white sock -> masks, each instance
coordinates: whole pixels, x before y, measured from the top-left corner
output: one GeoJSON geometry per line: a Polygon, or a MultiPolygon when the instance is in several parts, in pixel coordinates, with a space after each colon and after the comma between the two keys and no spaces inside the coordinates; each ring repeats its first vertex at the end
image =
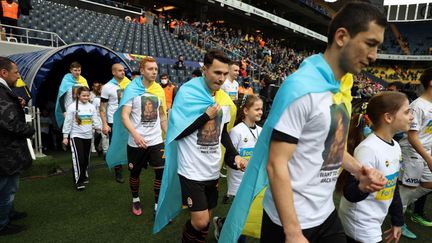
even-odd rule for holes
{"type": "Polygon", "coordinates": [[[140,202],[140,198],[138,196],[137,198],[133,198],[133,203],[138,202],[140,202]]]}

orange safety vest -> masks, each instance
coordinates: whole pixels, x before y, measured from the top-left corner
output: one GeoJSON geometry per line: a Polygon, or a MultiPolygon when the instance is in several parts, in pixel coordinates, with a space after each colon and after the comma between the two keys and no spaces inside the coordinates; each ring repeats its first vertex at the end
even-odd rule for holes
{"type": "Polygon", "coordinates": [[[166,104],[168,109],[171,109],[173,101],[174,90],[176,87],[176,86],[172,84],[168,84],[167,86],[163,88],[165,93],[166,104]]]}
{"type": "Polygon", "coordinates": [[[18,20],[18,4],[14,2],[11,3],[13,4],[9,4],[5,1],[2,1],[3,17],[13,19],[18,20]]]}
{"type": "Polygon", "coordinates": [[[245,88],[242,86],[240,86],[238,92],[241,94],[245,95],[249,95],[253,94],[253,89],[251,87],[245,88]]]}
{"type": "Polygon", "coordinates": [[[175,21],[171,21],[170,26],[170,28],[175,29],[176,28],[177,22],[175,21]]]}

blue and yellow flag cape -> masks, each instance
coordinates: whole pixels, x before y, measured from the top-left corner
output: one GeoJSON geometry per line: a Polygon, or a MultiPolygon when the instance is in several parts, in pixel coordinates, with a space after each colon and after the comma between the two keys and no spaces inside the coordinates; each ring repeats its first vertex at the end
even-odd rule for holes
{"type": "Polygon", "coordinates": [[[125,90],[125,88],[129,85],[131,81],[125,76],[119,83],[114,77],[109,81],[108,82],[108,83],[112,83],[116,85],[120,86],[121,89],[125,90]]]}
{"type": "Polygon", "coordinates": [[[333,98],[336,104],[344,102],[350,115],[351,112],[351,98],[350,90],[353,82],[352,75],[348,74],[343,77],[341,83],[336,80],[330,67],[324,59],[322,54],[318,54],[305,59],[298,70],[286,79],[280,88],[274,100],[273,105],[268,118],[259,137],[252,156],[236,196],[229,212],[220,236],[219,242],[233,243],[237,241],[243,230],[247,220],[252,222],[253,229],[246,227],[246,233],[255,237],[259,237],[260,233],[262,212],[262,203],[257,203],[255,199],[257,198],[262,200],[262,194],[268,185],[268,181],[266,169],[268,158],[271,134],[281,115],[288,106],[297,99],[309,93],[318,93],[330,91],[334,94],[333,98]],[[255,208],[251,210],[254,215],[248,215],[252,204],[255,208]]]}
{"type": "Polygon", "coordinates": [[[132,80],[125,90],[119,104],[118,108],[114,114],[113,126],[112,133],[112,140],[107,153],[106,159],[109,169],[119,165],[127,164],[127,146],[129,134],[128,130],[124,126],[121,117],[122,107],[130,100],[147,92],[152,94],[156,96],[161,100],[161,104],[166,114],[166,105],[164,92],[162,88],[158,83],[154,82],[146,89],[143,84],[141,76],[137,76],[134,80],[132,80]]]}
{"type": "MultiPolygon", "coordinates": [[[[62,127],[64,120],[64,116],[62,110],[60,106],[60,98],[71,88],[77,83],[87,87],[89,87],[87,81],[84,77],[80,76],[79,77],[78,81],[76,81],[73,77],[71,73],[69,73],[64,76],[60,85],[58,94],[56,99],[55,114],[57,125],[60,129],[62,127]]],[[[67,109],[67,107],[64,108],[67,109]]]]}
{"type": "Polygon", "coordinates": [[[187,82],[181,87],[176,95],[169,119],[168,126],[168,131],[165,144],[165,164],[155,221],[153,229],[153,233],[157,233],[173,219],[180,211],[182,207],[181,192],[179,177],[177,171],[178,166],[177,161],[177,149],[178,143],[175,139],[200,116],[204,113],[209,106],[213,106],[216,103],[222,106],[230,106],[231,121],[234,122],[236,110],[235,106],[230,97],[222,90],[217,91],[215,95],[214,100],[208,89],[203,77],[197,77],[187,82]]]}

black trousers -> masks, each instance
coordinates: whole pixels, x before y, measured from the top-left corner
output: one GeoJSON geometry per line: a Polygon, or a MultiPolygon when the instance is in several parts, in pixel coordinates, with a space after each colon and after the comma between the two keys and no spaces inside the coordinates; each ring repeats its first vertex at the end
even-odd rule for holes
{"type": "MultiPolygon", "coordinates": [[[[343,229],[342,225],[335,209],[331,214],[321,225],[308,229],[301,230],[306,239],[307,238],[309,242],[324,243],[346,243],[346,236],[343,229]]],[[[284,243],[285,241],[285,236],[284,232],[283,227],[276,224],[272,221],[264,210],[263,215],[261,231],[261,243],[275,243],[279,242],[284,243]]]]}
{"type": "Polygon", "coordinates": [[[85,180],[88,176],[88,171],[87,173],[90,157],[91,139],[84,139],[76,137],[70,139],[70,143],[72,155],[72,162],[73,166],[74,178],[76,184],[84,182],[85,180]]]}

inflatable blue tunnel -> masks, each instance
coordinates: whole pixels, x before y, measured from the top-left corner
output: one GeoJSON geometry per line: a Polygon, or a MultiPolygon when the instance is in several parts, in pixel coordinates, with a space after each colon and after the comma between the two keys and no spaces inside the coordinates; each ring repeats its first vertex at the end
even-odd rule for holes
{"type": "Polygon", "coordinates": [[[74,61],[78,61],[82,66],[82,71],[81,75],[86,78],[90,87],[95,81],[105,83],[112,78],[111,67],[113,63],[121,63],[125,68],[126,76],[130,77],[131,73],[131,69],[127,62],[122,57],[112,50],[104,46],[92,43],[77,43],[54,49],[49,49],[28,53],[16,54],[8,57],[16,62],[22,78],[31,91],[33,105],[39,107],[43,107],[49,102],[55,102],[59,86],[64,75],[69,72],[69,66],[74,61]]]}

